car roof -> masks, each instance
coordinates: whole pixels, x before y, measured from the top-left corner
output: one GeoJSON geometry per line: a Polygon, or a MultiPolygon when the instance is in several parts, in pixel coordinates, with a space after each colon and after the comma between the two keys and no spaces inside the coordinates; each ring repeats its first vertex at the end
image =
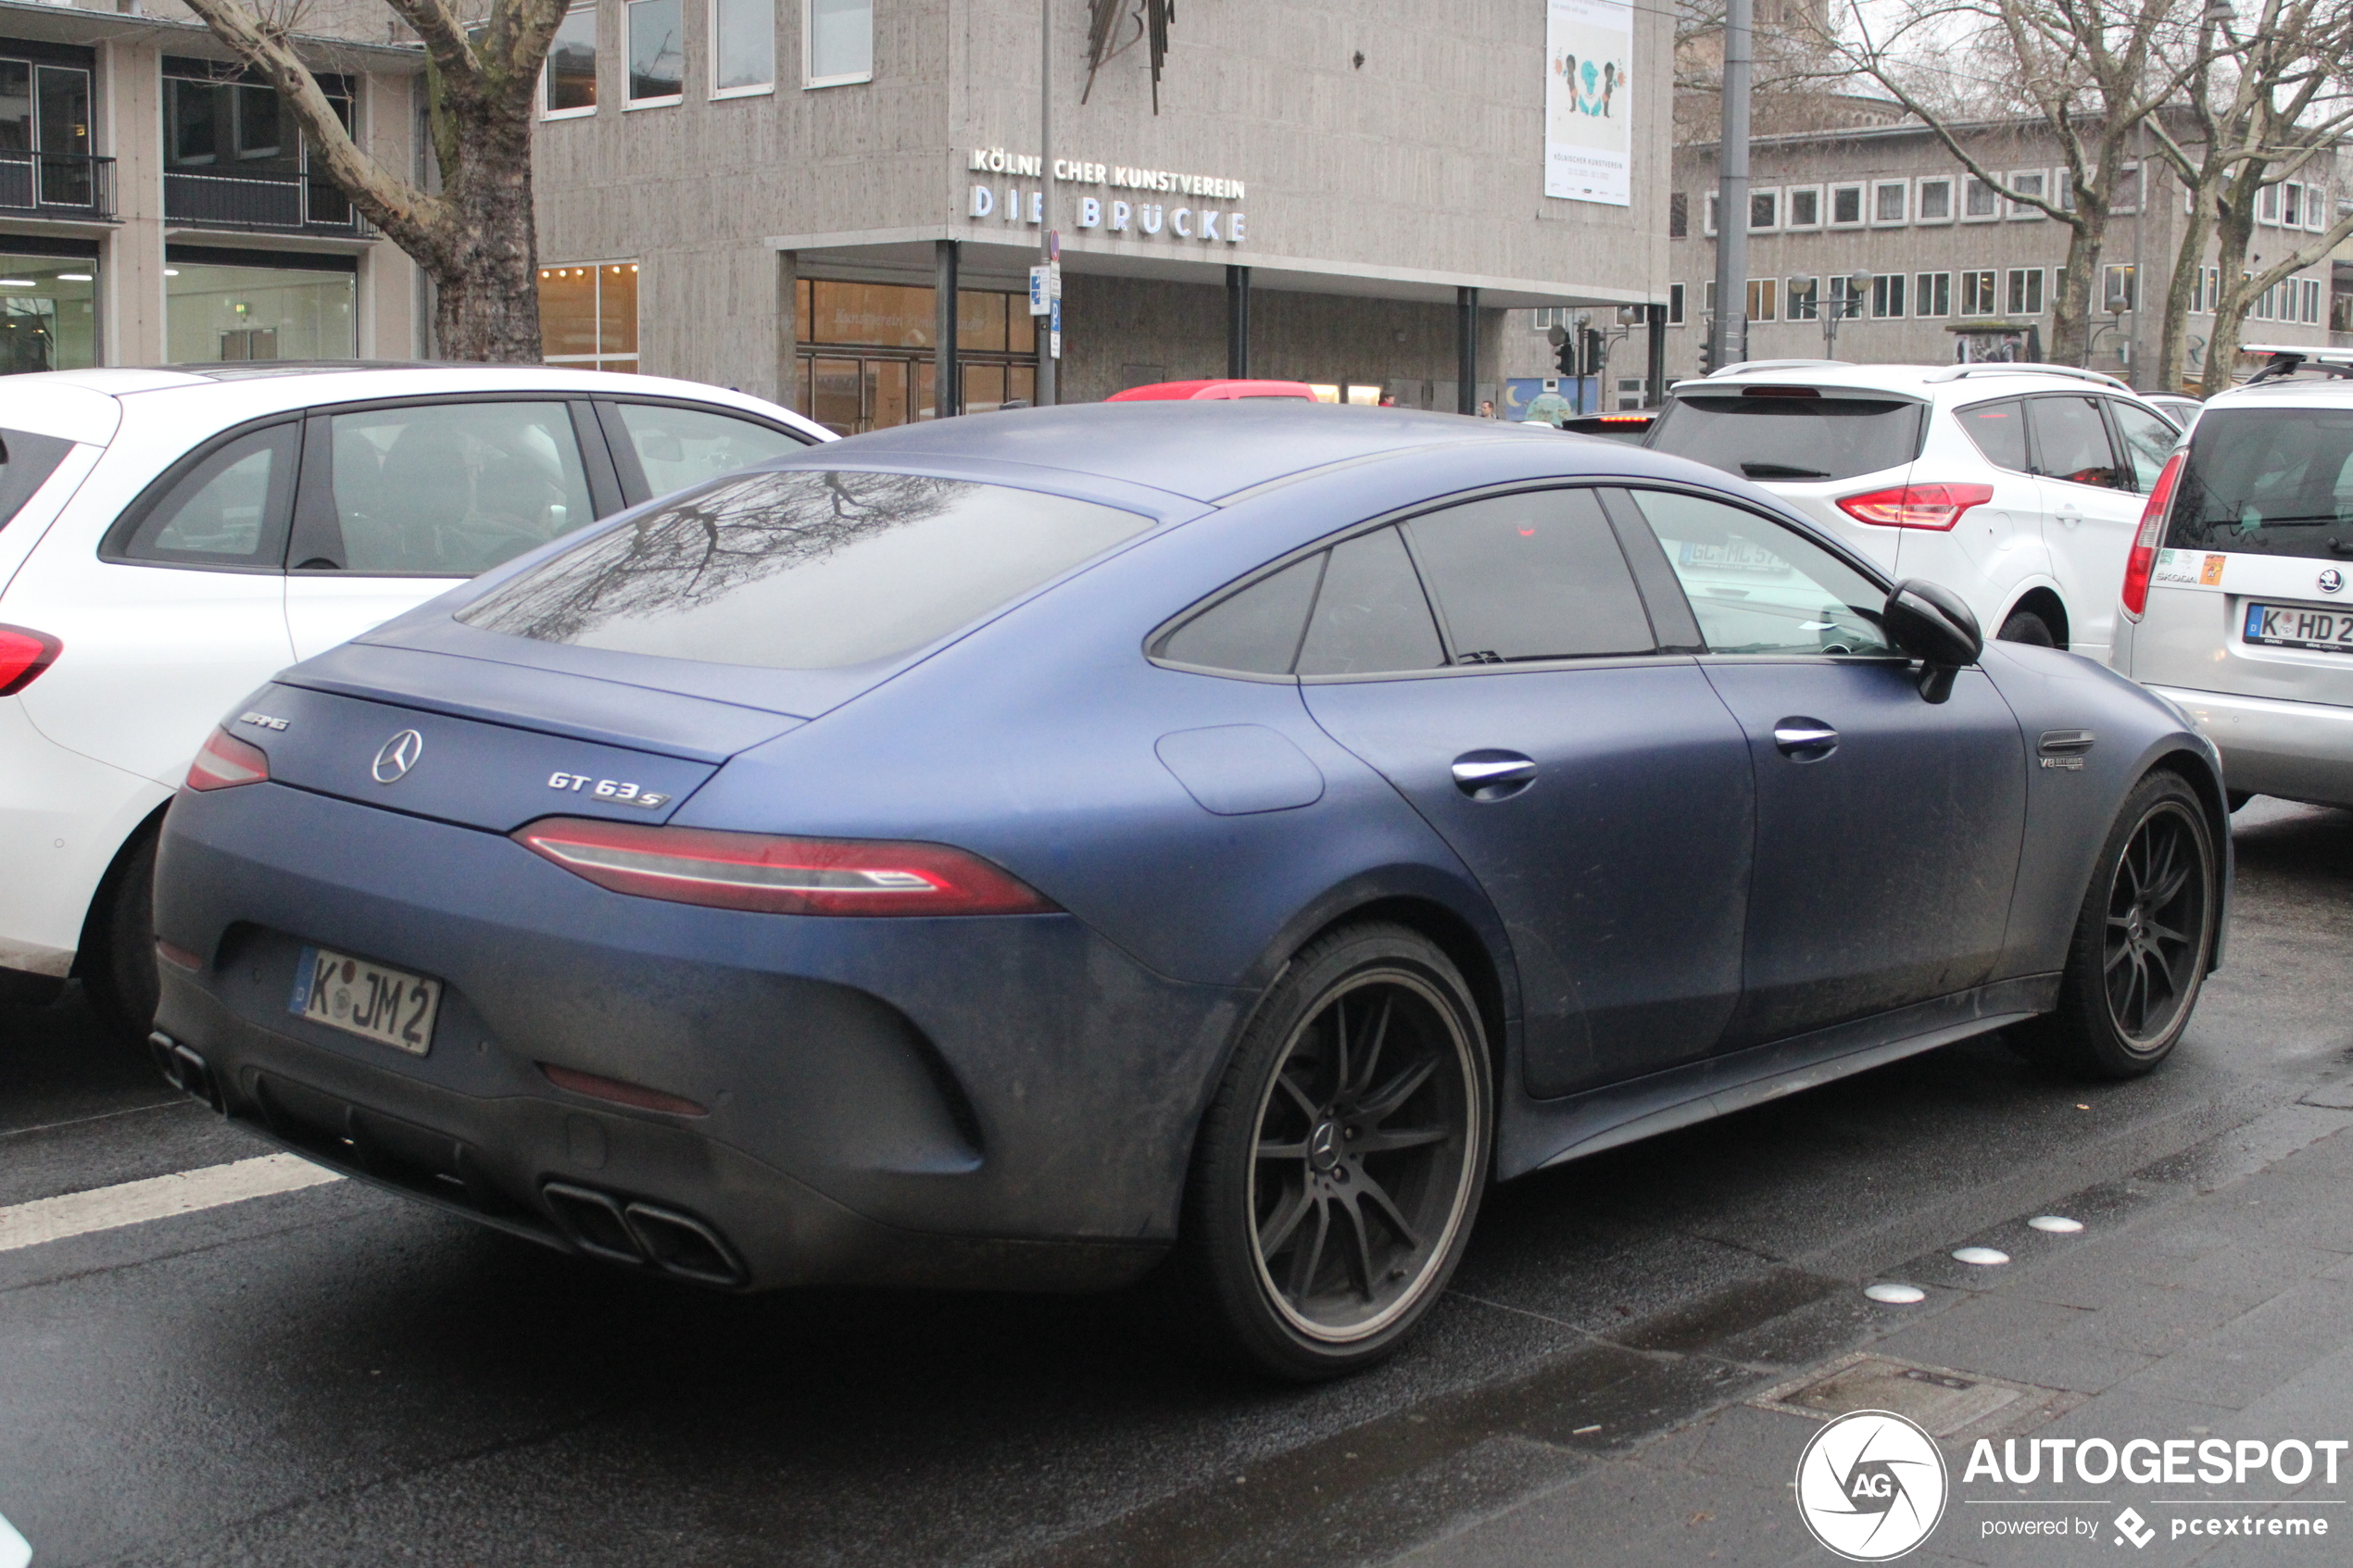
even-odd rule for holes
{"type": "Polygon", "coordinates": [[[1677,382],[1671,390],[1681,395],[1732,393],[1759,384],[1793,384],[1900,394],[1932,401],[1959,401],[2002,393],[2098,389],[2130,397],[2139,395],[2118,378],[2070,367],[2027,364],[1928,365],[1907,364],[1858,364],[1824,360],[1782,360],[1740,363],[1708,376],[1677,382]]]}
{"type": "MultiPolygon", "coordinates": [[[[1556,432],[1489,420],[1392,408],[1330,405],[1276,399],[1103,402],[1005,411],[899,426],[845,439],[825,448],[824,461],[912,467],[930,462],[1002,461],[1100,477],[1202,501],[1219,501],[1261,485],[1324,468],[1413,450],[1493,441],[1535,441],[1566,447],[1556,432]]],[[[1593,441],[1597,471],[1612,445],[1593,441]]]]}
{"type": "Polygon", "coordinates": [[[2271,380],[2227,389],[2206,400],[2206,409],[2271,407],[2342,408],[2353,405],[2353,381],[2327,374],[2271,380]]]}

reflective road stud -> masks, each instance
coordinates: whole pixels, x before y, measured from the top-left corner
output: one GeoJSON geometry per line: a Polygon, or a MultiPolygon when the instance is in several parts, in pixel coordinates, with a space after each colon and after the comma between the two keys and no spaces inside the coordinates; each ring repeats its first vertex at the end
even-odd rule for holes
{"type": "Polygon", "coordinates": [[[1866,1287],[1864,1293],[1871,1300],[1890,1304],[1918,1304],[1925,1299],[1925,1292],[1918,1286],[1894,1282],[1874,1283],[1866,1287]]]}
{"type": "Polygon", "coordinates": [[[2006,1264],[2011,1261],[2007,1253],[1990,1248],[1970,1246],[1956,1249],[1951,1255],[1957,1261],[1975,1266],[1989,1267],[2006,1264]]]}
{"type": "Polygon", "coordinates": [[[2042,1215],[2031,1219],[2027,1222],[2031,1228],[2051,1234],[2075,1234],[2085,1229],[2082,1222],[2068,1217],[2054,1215],[2042,1215]]]}

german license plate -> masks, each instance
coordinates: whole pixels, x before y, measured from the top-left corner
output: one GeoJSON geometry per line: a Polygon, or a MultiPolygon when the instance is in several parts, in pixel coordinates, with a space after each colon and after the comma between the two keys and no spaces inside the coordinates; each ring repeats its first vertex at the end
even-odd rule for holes
{"type": "Polygon", "coordinates": [[[2296,607],[2248,603],[2244,626],[2244,641],[2263,646],[2353,653],[2353,610],[2322,610],[2296,607]]]}
{"type": "Polygon", "coordinates": [[[443,983],[322,948],[304,947],[297,960],[289,1010],[304,1019],[422,1057],[429,1051],[443,983]]]}

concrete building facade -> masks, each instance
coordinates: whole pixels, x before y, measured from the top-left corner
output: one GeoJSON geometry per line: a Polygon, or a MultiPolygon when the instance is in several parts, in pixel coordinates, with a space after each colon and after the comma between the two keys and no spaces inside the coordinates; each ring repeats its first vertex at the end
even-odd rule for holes
{"type": "MultiPolygon", "coordinates": [[[[417,358],[425,348],[419,272],[321,177],[313,174],[304,139],[271,88],[240,70],[193,17],[144,11],[136,0],[101,9],[0,0],[0,373],[93,366],[307,358],[417,358]]],[[[301,44],[362,144],[396,169],[414,167],[421,57],[415,48],[316,38],[301,44]]],[[[384,36],[384,24],[346,0],[335,21],[384,36]]]]}
{"type": "Polygon", "coordinates": [[[1524,0],[1403,0],[1372,9],[1333,2],[1180,8],[1157,81],[1144,31],[1150,0],[1118,6],[1109,59],[1092,59],[1087,5],[1061,0],[1051,45],[1055,213],[1045,221],[1038,133],[1041,38],[1038,0],[595,0],[572,13],[551,57],[538,140],[539,241],[549,358],[703,379],[780,398],[845,431],[1035,397],[1038,342],[1024,290],[1046,227],[1061,233],[1063,285],[1060,399],[1093,399],[1140,383],[1238,373],[1308,381],[1337,398],[1455,408],[1468,346],[1473,398],[1495,395],[1506,309],[1663,303],[1670,117],[1666,14],[1608,6],[1629,28],[1631,60],[1580,100],[1587,119],[1627,127],[1626,202],[1546,195],[1548,47],[1547,6],[1524,0]]]}
{"type": "MultiPolygon", "coordinates": [[[[2029,207],[2007,201],[1969,173],[1929,129],[1912,122],[1759,138],[1753,144],[1747,298],[1750,358],[1825,357],[1825,326],[1835,328],[1834,358],[1859,362],[1944,363],[1964,357],[2036,358],[2047,351],[2053,291],[2071,237],[2068,226],[2029,207]],[[1857,273],[1869,276],[1840,315],[1857,273]]],[[[2151,157],[2142,192],[2129,165],[2094,279],[2092,365],[2152,390],[2163,306],[2187,217],[2183,189],[2168,166],[2151,157]]],[[[1715,302],[1718,146],[1710,142],[1679,148],[1668,199],[1668,365],[1671,375],[1695,374],[1715,302]]],[[[2353,157],[2343,157],[2267,189],[2249,254],[2254,262],[2310,243],[2353,198],[2353,157]]],[[[2325,256],[2273,289],[2245,323],[2244,342],[2314,344],[2353,340],[2336,271],[2325,256]]],[[[1988,169],[2054,193],[2066,189],[2064,161],[2048,132],[2030,123],[1969,126],[1966,144],[1988,169]]],[[[2220,281],[2209,250],[2189,325],[2193,374],[2201,363],[2220,281]]]]}

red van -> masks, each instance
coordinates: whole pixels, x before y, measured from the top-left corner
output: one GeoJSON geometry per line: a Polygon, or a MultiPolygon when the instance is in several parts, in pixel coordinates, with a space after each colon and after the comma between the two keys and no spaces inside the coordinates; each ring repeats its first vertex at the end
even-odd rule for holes
{"type": "Polygon", "coordinates": [[[1289,381],[1240,379],[1216,379],[1161,383],[1134,387],[1113,395],[1104,401],[1179,400],[1265,398],[1315,401],[1314,389],[1306,383],[1289,381]]]}

